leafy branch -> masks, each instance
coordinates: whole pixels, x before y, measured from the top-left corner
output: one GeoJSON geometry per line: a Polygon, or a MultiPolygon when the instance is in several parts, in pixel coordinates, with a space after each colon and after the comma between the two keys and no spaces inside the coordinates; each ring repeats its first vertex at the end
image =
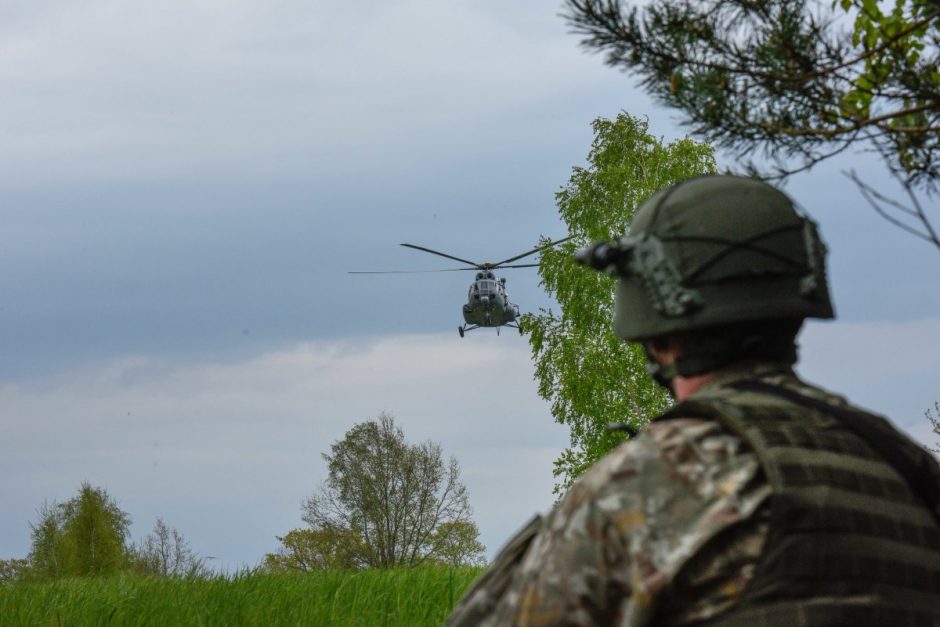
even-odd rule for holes
{"type": "MultiPolygon", "coordinates": [[[[606,63],[639,76],[641,85],[660,102],[681,112],[684,124],[707,141],[734,154],[749,173],[769,179],[784,179],[852,148],[875,151],[912,197],[918,229],[899,227],[940,248],[927,215],[914,196],[914,192],[936,193],[940,179],[940,7],[935,0],[895,0],[892,6],[870,0],[839,0],[830,3],[805,0],[663,0],[638,7],[621,0],[567,0],[565,17],[587,49],[604,53],[606,63]]],[[[879,213],[897,227],[903,223],[885,209],[882,196],[879,213]]],[[[869,186],[864,193],[871,204],[877,198],[869,186]]]]}

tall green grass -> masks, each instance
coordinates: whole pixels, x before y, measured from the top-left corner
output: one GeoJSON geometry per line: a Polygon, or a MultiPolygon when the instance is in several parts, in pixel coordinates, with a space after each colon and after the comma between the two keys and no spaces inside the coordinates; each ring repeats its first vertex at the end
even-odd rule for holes
{"type": "Polygon", "coordinates": [[[0,587],[0,623],[1,627],[56,625],[82,626],[125,625],[366,625],[371,626],[394,625],[413,626],[441,624],[480,569],[428,567],[415,569],[351,571],[328,571],[300,575],[279,575],[251,573],[205,579],[161,579],[125,575],[106,578],[70,579],[47,583],[19,583],[0,587]]]}

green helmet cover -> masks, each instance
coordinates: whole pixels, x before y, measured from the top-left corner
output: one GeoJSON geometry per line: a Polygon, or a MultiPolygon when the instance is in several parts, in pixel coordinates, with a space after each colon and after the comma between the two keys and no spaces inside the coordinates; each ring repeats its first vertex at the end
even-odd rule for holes
{"type": "Polygon", "coordinates": [[[726,175],[712,175],[691,178],[655,193],[636,211],[629,233],[613,243],[599,243],[579,254],[579,261],[617,276],[614,331],[626,340],[636,340],[737,322],[785,318],[834,318],[825,273],[825,249],[814,222],[798,213],[788,195],[758,179],[726,175]]]}

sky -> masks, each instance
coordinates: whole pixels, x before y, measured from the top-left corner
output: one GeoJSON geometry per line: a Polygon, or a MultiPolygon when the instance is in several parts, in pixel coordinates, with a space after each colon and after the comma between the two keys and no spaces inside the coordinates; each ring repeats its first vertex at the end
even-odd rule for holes
{"type": "MultiPolygon", "coordinates": [[[[526,337],[480,330],[460,339],[456,332],[469,277],[461,273],[374,276],[346,274],[352,270],[451,268],[448,261],[397,246],[409,242],[477,261],[504,259],[565,233],[553,196],[588,155],[592,119],[624,112],[649,118],[651,132],[670,140],[683,136],[676,113],[653,104],[630,78],[582,50],[551,2],[477,0],[338,3],[304,0],[4,2],[0,11],[0,404],[0,559],[26,556],[30,525],[42,503],[71,499],[83,481],[105,488],[131,516],[134,540],[149,532],[157,515],[179,530],[212,566],[229,570],[254,565],[279,545],[275,537],[302,525],[300,504],[326,478],[322,453],[355,424],[389,411],[411,441],[434,440],[459,460],[488,556],[532,515],[552,504],[552,463],[568,440],[537,393],[526,337]]],[[[801,374],[887,416],[925,444],[936,442],[923,413],[940,397],[939,251],[886,224],[841,173],[853,167],[869,182],[889,191],[892,182],[872,155],[847,155],[792,179],[785,188],[819,223],[828,247],[837,322],[809,323],[802,337],[801,374]]],[[[510,296],[524,311],[551,306],[532,269],[506,274],[510,296]]],[[[721,166],[734,166],[733,155],[718,154],[721,166]]]]}

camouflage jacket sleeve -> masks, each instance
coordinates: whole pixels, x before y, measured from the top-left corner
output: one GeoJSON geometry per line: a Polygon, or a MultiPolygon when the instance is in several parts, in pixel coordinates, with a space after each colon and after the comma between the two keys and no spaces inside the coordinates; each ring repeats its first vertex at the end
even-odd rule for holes
{"type": "Polygon", "coordinates": [[[449,625],[649,625],[656,614],[656,624],[684,624],[716,615],[733,603],[750,577],[766,536],[770,489],[755,455],[740,439],[713,422],[696,419],[675,419],[653,423],[637,437],[606,456],[581,477],[548,515],[529,524],[506,548],[464,597],[450,618],[449,625]]]}

